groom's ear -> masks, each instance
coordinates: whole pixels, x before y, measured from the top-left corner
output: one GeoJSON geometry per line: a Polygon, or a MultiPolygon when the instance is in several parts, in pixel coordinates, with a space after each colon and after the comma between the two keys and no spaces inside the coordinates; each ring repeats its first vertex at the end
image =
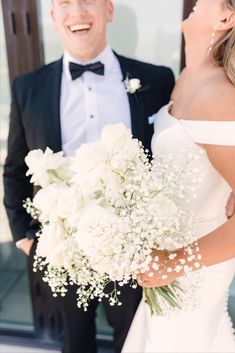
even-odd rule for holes
{"type": "Polygon", "coordinates": [[[220,21],[215,27],[215,30],[218,31],[222,31],[226,32],[235,27],[235,13],[229,11],[227,14],[227,16],[223,17],[220,21]]]}

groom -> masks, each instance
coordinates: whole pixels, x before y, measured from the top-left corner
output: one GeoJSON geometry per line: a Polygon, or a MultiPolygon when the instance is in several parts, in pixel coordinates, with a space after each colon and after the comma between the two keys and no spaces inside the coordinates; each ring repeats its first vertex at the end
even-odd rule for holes
{"type": "MultiPolygon", "coordinates": [[[[108,123],[122,122],[131,129],[134,137],[140,139],[149,150],[153,129],[151,116],[169,101],[170,94],[174,84],[174,78],[170,69],[156,66],[125,58],[113,52],[107,43],[106,36],[106,26],[112,19],[114,10],[112,0],[54,0],[51,15],[64,47],[64,58],[18,78],[14,81],[12,89],[12,100],[8,146],[8,154],[4,169],[5,204],[12,233],[17,246],[28,256],[30,279],[32,284],[33,306],[36,328],[39,333],[45,327],[53,333],[61,332],[63,340],[62,349],[63,353],[96,353],[95,328],[95,314],[97,302],[93,300],[87,312],[77,308],[75,290],[72,286],[65,298],[53,298],[49,288],[42,282],[40,274],[32,272],[33,257],[36,245],[35,235],[39,226],[26,214],[21,201],[33,196],[35,191],[25,175],[27,169],[24,160],[29,150],[50,148],[55,152],[63,150],[66,155],[73,155],[78,147],[83,143],[92,142],[98,139],[102,128],[108,123]],[[134,77],[139,79],[141,87],[135,85],[134,77]],[[124,83],[125,78],[129,78],[129,90],[124,83]]],[[[125,286],[121,289],[123,306],[115,308],[104,302],[105,310],[108,320],[114,331],[114,347],[116,353],[120,352],[137,307],[141,298],[141,290],[125,286]]]]}

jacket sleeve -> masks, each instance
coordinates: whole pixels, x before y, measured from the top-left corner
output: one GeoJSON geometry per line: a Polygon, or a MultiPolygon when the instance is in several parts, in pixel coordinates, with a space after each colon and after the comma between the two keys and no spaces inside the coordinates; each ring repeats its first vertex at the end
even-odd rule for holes
{"type": "Polygon", "coordinates": [[[12,234],[15,242],[25,237],[33,237],[35,233],[35,228],[31,225],[32,220],[23,207],[23,201],[28,197],[32,198],[33,192],[33,187],[26,175],[27,167],[24,160],[29,150],[27,145],[25,131],[22,121],[21,110],[17,101],[16,84],[15,80],[12,87],[12,97],[8,143],[8,152],[4,167],[3,177],[4,189],[4,203],[6,210],[12,234]]]}

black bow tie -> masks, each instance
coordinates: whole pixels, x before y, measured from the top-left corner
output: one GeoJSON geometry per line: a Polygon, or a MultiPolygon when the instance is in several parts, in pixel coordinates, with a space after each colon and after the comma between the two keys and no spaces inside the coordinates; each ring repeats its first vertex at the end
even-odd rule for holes
{"type": "Polygon", "coordinates": [[[74,80],[80,77],[84,72],[89,71],[99,75],[104,75],[104,65],[100,62],[98,62],[86,65],[81,65],[71,62],[69,62],[69,69],[71,74],[72,80],[74,80]]]}

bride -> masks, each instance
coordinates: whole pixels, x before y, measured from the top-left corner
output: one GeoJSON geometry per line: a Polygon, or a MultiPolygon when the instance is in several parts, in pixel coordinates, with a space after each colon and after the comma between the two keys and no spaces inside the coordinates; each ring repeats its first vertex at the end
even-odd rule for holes
{"type": "MultiPolygon", "coordinates": [[[[235,338],[230,317],[227,310],[228,290],[235,272],[235,216],[227,220],[224,210],[228,196],[231,190],[235,190],[235,0],[198,0],[193,12],[182,24],[186,45],[186,67],[179,78],[172,95],[172,101],[160,110],[156,117],[155,132],[152,142],[153,153],[162,147],[170,153],[178,154],[191,148],[195,148],[202,153],[202,158],[197,162],[204,176],[198,192],[198,197],[190,202],[190,206],[196,215],[198,223],[198,242],[202,256],[201,265],[207,266],[200,274],[201,282],[195,293],[201,303],[193,309],[178,312],[168,318],[151,316],[149,308],[142,299],[134,319],[123,348],[123,353],[190,352],[235,352],[235,338]]],[[[171,272],[164,281],[155,271],[153,278],[147,273],[142,274],[139,279],[139,284],[145,287],[156,287],[168,284],[178,277],[177,281],[186,281],[183,273],[171,272]]],[[[184,256],[183,249],[179,249],[177,259],[184,256]]],[[[154,251],[161,260],[165,256],[160,252],[154,251]]]]}

